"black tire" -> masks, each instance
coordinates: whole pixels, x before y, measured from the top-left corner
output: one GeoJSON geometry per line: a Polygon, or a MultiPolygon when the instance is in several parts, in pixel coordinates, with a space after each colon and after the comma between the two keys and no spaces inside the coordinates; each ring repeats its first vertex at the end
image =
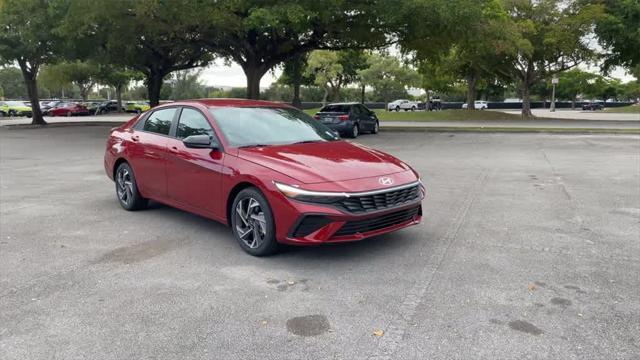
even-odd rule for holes
{"type": "Polygon", "coordinates": [[[379,131],[379,123],[377,120],[374,125],[373,130],[370,132],[373,134],[377,134],[379,131]]]}
{"type": "Polygon", "coordinates": [[[349,132],[348,135],[349,138],[357,138],[360,132],[359,124],[357,123],[355,123],[349,132]]]}
{"type": "Polygon", "coordinates": [[[0,118],[5,117],[5,113],[2,111],[0,111],[0,118]]]}
{"type": "Polygon", "coordinates": [[[267,200],[261,192],[255,187],[250,187],[244,189],[237,194],[233,202],[231,210],[231,225],[232,231],[241,248],[250,255],[257,256],[265,256],[270,255],[278,251],[278,243],[275,237],[275,224],[273,214],[267,200]]]}
{"type": "Polygon", "coordinates": [[[125,210],[134,211],[144,209],[148,204],[148,200],[142,197],[138,189],[134,173],[128,163],[123,163],[118,166],[115,175],[116,194],[120,204],[125,210]]]}
{"type": "Polygon", "coordinates": [[[69,110],[66,114],[67,117],[71,117],[72,116],[72,112],[70,111],[69,110]]]}
{"type": "Polygon", "coordinates": [[[9,113],[9,117],[16,117],[17,115],[17,113],[15,111],[11,110],[9,110],[8,115],[9,113]]]}
{"type": "Polygon", "coordinates": [[[416,109],[416,107],[414,106],[412,106],[411,111],[415,111],[416,109]]]}
{"type": "Polygon", "coordinates": [[[397,113],[398,112],[400,111],[400,107],[398,106],[397,105],[395,109],[397,113]]]}
{"type": "Polygon", "coordinates": [[[142,112],[141,109],[136,109],[135,112],[136,114],[140,114],[142,112]]]}

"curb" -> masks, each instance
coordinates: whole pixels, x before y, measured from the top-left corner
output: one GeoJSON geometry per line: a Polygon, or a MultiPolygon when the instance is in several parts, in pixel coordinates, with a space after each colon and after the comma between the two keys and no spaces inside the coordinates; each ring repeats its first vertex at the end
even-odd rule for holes
{"type": "Polygon", "coordinates": [[[77,122],[63,122],[49,123],[45,125],[21,124],[9,124],[0,126],[0,128],[6,128],[10,130],[25,129],[36,129],[41,128],[60,127],[83,126],[111,126],[115,127],[126,123],[126,121],[118,122],[120,121],[79,121],[77,122]]]}
{"type": "Polygon", "coordinates": [[[401,127],[380,127],[380,131],[389,132],[455,132],[478,133],[546,133],[569,134],[640,134],[640,128],[619,129],[603,128],[543,128],[507,127],[401,127]]]}

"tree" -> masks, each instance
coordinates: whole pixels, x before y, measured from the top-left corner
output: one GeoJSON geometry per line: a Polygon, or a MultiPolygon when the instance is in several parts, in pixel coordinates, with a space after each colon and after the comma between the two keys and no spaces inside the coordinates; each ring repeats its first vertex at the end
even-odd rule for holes
{"type": "Polygon", "coordinates": [[[397,57],[374,54],[369,57],[369,67],[360,71],[359,74],[364,84],[373,88],[376,96],[386,103],[390,102],[395,97],[402,97],[406,96],[408,87],[416,87],[420,85],[420,76],[416,71],[401,64],[397,57]]]}
{"type": "Polygon", "coordinates": [[[32,124],[45,125],[39,103],[37,79],[38,73],[42,65],[56,62],[64,51],[64,40],[54,29],[59,25],[66,11],[67,2],[54,2],[42,0],[5,0],[0,2],[0,57],[6,62],[17,62],[22,73],[32,107],[32,124]]]}
{"type": "Polygon", "coordinates": [[[200,82],[199,77],[202,71],[200,70],[192,71],[194,70],[182,70],[174,73],[172,81],[173,82],[172,91],[170,97],[173,100],[202,98],[206,96],[205,87],[200,82]]]}
{"type": "Polygon", "coordinates": [[[539,80],[573,68],[585,61],[594,58],[595,52],[586,40],[586,36],[590,31],[593,24],[602,13],[602,7],[595,5],[587,5],[581,6],[574,2],[568,2],[561,0],[505,0],[507,10],[519,33],[518,50],[516,55],[510,58],[510,71],[502,71],[503,75],[517,82],[521,90],[523,99],[522,112],[522,117],[532,117],[530,104],[531,96],[531,87],[539,80]]]}
{"type": "Polygon", "coordinates": [[[94,63],[90,62],[72,61],[66,61],[48,67],[49,75],[50,76],[60,82],[60,88],[67,84],[72,84],[77,86],[82,100],[86,102],[88,98],[88,94],[96,83],[99,70],[98,66],[94,63]]]}
{"type": "Polygon", "coordinates": [[[571,101],[572,105],[572,109],[575,109],[575,104],[579,95],[583,94],[589,86],[589,82],[595,78],[595,74],[576,69],[572,69],[558,75],[559,82],[556,88],[556,94],[559,99],[567,99],[571,101]]]}
{"type": "Polygon", "coordinates": [[[300,89],[302,85],[310,85],[314,83],[314,78],[313,74],[308,75],[304,73],[307,67],[308,53],[298,53],[283,63],[283,71],[278,80],[278,84],[289,85],[293,88],[293,98],[291,99],[292,105],[301,108],[302,106],[300,95],[300,89]]]}
{"type": "Polygon", "coordinates": [[[0,85],[3,90],[3,96],[8,99],[23,98],[27,98],[28,96],[26,89],[24,80],[20,69],[12,66],[8,66],[10,67],[0,68],[0,85]]]}
{"type": "Polygon", "coordinates": [[[600,17],[596,23],[595,29],[599,42],[604,48],[606,52],[604,66],[606,72],[614,66],[622,66],[632,71],[635,69],[640,69],[640,1],[636,0],[587,0],[582,3],[589,4],[596,4],[604,7],[605,16],[600,17]]]}
{"type": "Polygon", "coordinates": [[[62,71],[57,70],[55,63],[54,65],[43,65],[38,75],[38,79],[39,85],[43,87],[50,94],[59,94],[61,98],[68,97],[73,97],[74,87],[62,71]]]}
{"type": "Polygon", "coordinates": [[[311,0],[286,0],[267,2],[259,0],[217,2],[210,7],[210,17],[211,31],[207,38],[211,51],[237,63],[242,67],[247,79],[247,98],[258,99],[260,80],[267,71],[299,54],[303,54],[316,49],[337,50],[352,48],[374,48],[387,44],[387,22],[380,19],[380,14],[386,13],[391,6],[384,6],[388,1],[360,1],[338,0],[323,1],[311,0]]]}
{"type": "Polygon", "coordinates": [[[71,1],[71,8],[67,15],[63,29],[64,33],[77,36],[83,44],[93,44],[87,56],[104,63],[122,66],[136,70],[144,75],[151,106],[158,105],[162,87],[165,77],[175,71],[189,69],[206,65],[212,58],[205,45],[208,26],[205,9],[213,3],[205,1],[175,0],[162,1],[148,0],[121,0],[116,5],[107,0],[94,1],[84,0],[71,1]]]}
{"type": "Polygon", "coordinates": [[[323,99],[323,105],[326,104],[329,93],[331,93],[334,101],[338,100],[335,95],[334,89],[338,88],[339,74],[343,72],[343,68],[339,61],[337,52],[322,50],[315,50],[309,57],[307,68],[305,71],[305,76],[313,75],[315,78],[314,83],[325,90],[325,93],[323,99]]]}
{"type": "Polygon", "coordinates": [[[122,112],[122,93],[127,87],[131,81],[143,79],[143,75],[139,72],[122,67],[107,65],[99,65],[96,76],[97,82],[106,85],[111,86],[115,89],[116,95],[118,112],[122,112]]]}

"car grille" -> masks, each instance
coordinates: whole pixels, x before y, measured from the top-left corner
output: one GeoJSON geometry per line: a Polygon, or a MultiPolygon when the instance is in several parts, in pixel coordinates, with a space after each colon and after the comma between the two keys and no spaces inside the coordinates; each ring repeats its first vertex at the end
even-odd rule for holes
{"type": "Polygon", "coordinates": [[[352,196],[341,200],[335,203],[340,208],[353,213],[361,213],[380,210],[402,205],[414,201],[420,197],[420,186],[418,185],[412,187],[369,195],[359,196],[352,196]]]}
{"type": "Polygon", "coordinates": [[[372,231],[379,230],[406,222],[412,220],[417,215],[421,215],[421,207],[419,206],[413,208],[399,211],[367,219],[347,222],[333,235],[335,237],[353,235],[359,233],[364,233],[372,231]]]}

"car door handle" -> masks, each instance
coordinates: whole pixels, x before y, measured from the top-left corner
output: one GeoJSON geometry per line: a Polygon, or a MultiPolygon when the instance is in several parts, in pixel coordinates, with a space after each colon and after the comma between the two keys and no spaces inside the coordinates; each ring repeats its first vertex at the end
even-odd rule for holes
{"type": "Polygon", "coordinates": [[[179,150],[178,149],[176,146],[173,146],[170,148],[170,152],[174,153],[178,153],[179,150]]]}
{"type": "Polygon", "coordinates": [[[138,135],[134,135],[131,137],[132,141],[136,141],[135,142],[139,141],[139,137],[138,135]]]}

